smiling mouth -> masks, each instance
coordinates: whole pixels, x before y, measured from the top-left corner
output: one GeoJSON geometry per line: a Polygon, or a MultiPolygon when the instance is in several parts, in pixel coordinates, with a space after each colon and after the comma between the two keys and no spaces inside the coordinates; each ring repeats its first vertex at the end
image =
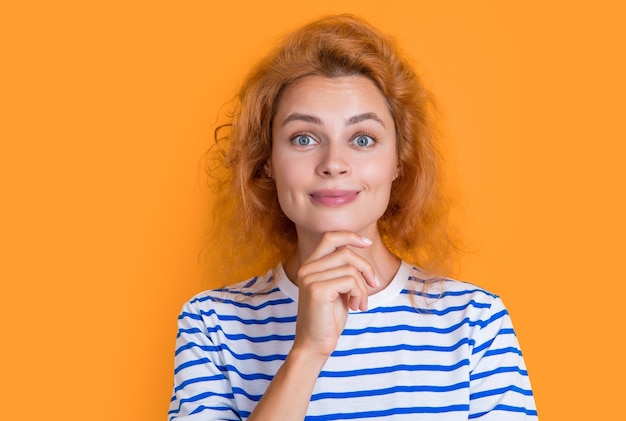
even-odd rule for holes
{"type": "Polygon", "coordinates": [[[310,194],[310,196],[314,202],[324,206],[331,207],[338,207],[349,203],[355,200],[360,192],[358,191],[335,190],[323,191],[317,191],[310,194]]]}

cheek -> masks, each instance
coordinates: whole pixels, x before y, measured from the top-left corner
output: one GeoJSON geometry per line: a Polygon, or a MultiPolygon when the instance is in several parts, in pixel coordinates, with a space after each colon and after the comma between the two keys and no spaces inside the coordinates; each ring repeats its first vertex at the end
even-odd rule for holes
{"type": "Polygon", "coordinates": [[[272,170],[272,176],[275,180],[278,188],[283,188],[289,185],[291,180],[294,178],[293,169],[293,165],[286,165],[284,160],[274,159],[271,166],[272,170]]]}
{"type": "Polygon", "coordinates": [[[371,162],[363,166],[361,173],[364,180],[368,180],[380,186],[388,184],[391,185],[394,179],[397,169],[396,164],[375,162],[371,162]]]}
{"type": "Polygon", "coordinates": [[[303,189],[302,182],[302,171],[300,171],[292,165],[288,165],[284,166],[277,163],[279,165],[272,165],[272,177],[274,181],[278,199],[281,207],[284,212],[286,207],[292,206],[292,203],[297,196],[298,192],[303,189]]]}
{"type": "Polygon", "coordinates": [[[296,154],[285,151],[285,148],[277,147],[274,151],[270,161],[270,166],[272,170],[272,176],[276,181],[280,188],[288,188],[302,184],[305,179],[310,176],[314,159],[296,154]]]}

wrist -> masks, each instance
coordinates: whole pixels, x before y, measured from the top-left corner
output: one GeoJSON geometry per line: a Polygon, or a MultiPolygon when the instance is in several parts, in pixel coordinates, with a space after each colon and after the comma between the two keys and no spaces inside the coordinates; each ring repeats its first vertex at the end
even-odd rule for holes
{"type": "Polygon", "coordinates": [[[294,344],[286,359],[285,364],[289,367],[295,368],[303,374],[313,376],[313,374],[316,380],[329,357],[329,355],[319,353],[314,351],[307,347],[298,346],[294,344]]]}

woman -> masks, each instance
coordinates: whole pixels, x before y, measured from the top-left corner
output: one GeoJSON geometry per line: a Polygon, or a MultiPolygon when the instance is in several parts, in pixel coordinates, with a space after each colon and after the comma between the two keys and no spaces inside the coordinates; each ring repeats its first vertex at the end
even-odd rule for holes
{"type": "Polygon", "coordinates": [[[202,292],[185,305],[179,318],[174,391],[169,414],[169,420],[305,420],[382,419],[459,420],[471,418],[490,420],[535,419],[536,412],[529,380],[508,313],[499,298],[473,285],[436,277],[451,247],[446,219],[447,206],[440,179],[440,167],[431,97],[391,41],[371,26],[349,15],[318,20],[288,36],[250,75],[240,91],[239,106],[233,117],[224,163],[229,170],[218,209],[232,218],[220,218],[224,242],[248,258],[256,251],[270,249],[269,255],[282,263],[262,276],[216,291],[202,292]]]}

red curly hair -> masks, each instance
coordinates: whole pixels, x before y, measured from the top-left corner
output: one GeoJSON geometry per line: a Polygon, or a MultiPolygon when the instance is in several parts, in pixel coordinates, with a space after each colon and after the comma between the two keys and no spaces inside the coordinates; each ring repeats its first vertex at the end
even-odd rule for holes
{"type": "Polygon", "coordinates": [[[230,123],[216,128],[215,136],[219,152],[216,157],[220,164],[211,169],[210,174],[218,180],[213,229],[215,246],[224,252],[213,263],[222,263],[239,277],[251,274],[243,267],[260,270],[273,265],[293,252],[297,241],[295,225],[283,213],[278,203],[275,186],[262,169],[271,156],[272,146],[271,129],[273,118],[286,87],[302,77],[313,75],[331,78],[358,75],[367,77],[373,81],[387,100],[396,126],[399,163],[399,177],[393,184],[387,210],[379,221],[379,229],[386,245],[399,257],[434,273],[446,272],[452,251],[452,230],[448,222],[449,200],[442,181],[442,159],[438,150],[439,138],[437,111],[433,98],[407,61],[403,58],[393,40],[362,20],[350,15],[329,16],[313,22],[290,34],[251,71],[239,91],[230,123]]]}

